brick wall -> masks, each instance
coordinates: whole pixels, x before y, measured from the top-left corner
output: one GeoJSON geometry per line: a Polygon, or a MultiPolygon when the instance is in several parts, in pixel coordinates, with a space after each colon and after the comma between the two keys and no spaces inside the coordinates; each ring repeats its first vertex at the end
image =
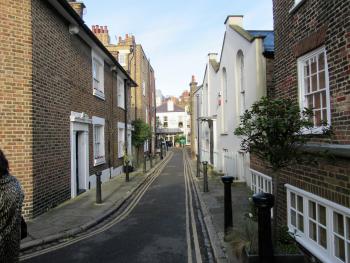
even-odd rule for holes
{"type": "MultiPolygon", "coordinates": [[[[326,47],[330,82],[331,108],[331,118],[334,134],[331,139],[314,138],[314,142],[325,142],[337,144],[350,144],[350,106],[349,102],[350,86],[349,70],[350,66],[350,48],[349,41],[350,21],[348,17],[350,10],[350,3],[346,1],[325,1],[307,0],[298,9],[291,13],[289,11],[294,4],[294,0],[274,0],[275,46],[273,89],[272,93],[277,97],[292,98],[298,101],[297,57],[323,45],[326,47]]],[[[285,183],[287,183],[346,207],[350,207],[350,163],[348,159],[338,157],[334,159],[324,158],[318,158],[318,165],[292,165],[276,173],[267,168],[265,163],[251,155],[251,167],[269,176],[278,176],[278,197],[276,201],[279,224],[287,225],[286,205],[287,206],[285,183]]]]}
{"type": "Polygon", "coordinates": [[[0,147],[5,153],[9,161],[11,173],[18,178],[25,193],[25,203],[23,209],[24,213],[32,213],[32,208],[31,202],[33,197],[32,176],[33,171],[32,160],[33,157],[32,152],[33,128],[32,123],[32,50],[31,7],[32,1],[27,0],[13,1],[8,1],[0,0],[0,18],[1,16],[0,33],[1,38],[0,45],[0,147]]]}
{"type": "Polygon", "coordinates": [[[56,205],[70,198],[70,180],[71,175],[70,164],[70,111],[86,112],[89,117],[95,116],[105,118],[105,145],[106,163],[98,166],[93,166],[93,126],[89,125],[89,165],[90,175],[108,168],[112,166],[116,167],[122,164],[118,157],[115,147],[115,140],[117,140],[117,121],[124,121],[124,110],[117,108],[117,84],[116,77],[112,77],[112,73],[108,64],[104,64],[105,100],[102,100],[92,95],[92,80],[91,49],[76,35],[69,34],[68,25],[52,8],[49,4],[39,0],[33,0],[33,7],[33,128],[33,162],[34,186],[33,217],[43,212],[47,209],[56,205]]]}

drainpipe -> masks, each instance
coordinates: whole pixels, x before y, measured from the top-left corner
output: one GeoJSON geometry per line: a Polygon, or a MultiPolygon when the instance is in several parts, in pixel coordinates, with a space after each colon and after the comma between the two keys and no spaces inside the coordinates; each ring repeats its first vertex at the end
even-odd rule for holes
{"type": "MultiPolygon", "coordinates": [[[[125,132],[124,134],[125,138],[125,155],[128,155],[128,125],[127,110],[128,112],[127,101],[128,81],[126,80],[124,80],[124,114],[125,132]]],[[[129,174],[128,170],[129,168],[127,165],[126,170],[127,177],[126,180],[129,181],[129,174]]]]}

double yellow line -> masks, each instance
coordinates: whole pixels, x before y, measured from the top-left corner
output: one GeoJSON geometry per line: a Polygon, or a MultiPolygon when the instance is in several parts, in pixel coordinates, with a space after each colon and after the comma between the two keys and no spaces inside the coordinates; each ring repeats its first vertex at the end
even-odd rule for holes
{"type": "Polygon", "coordinates": [[[169,152],[167,156],[164,161],[160,164],[146,180],[147,180],[145,184],[143,184],[136,194],[132,198],[132,200],[122,212],[118,216],[101,227],[91,232],[67,241],[63,241],[63,243],[58,244],[36,252],[20,257],[20,261],[26,260],[35,257],[57,250],[71,245],[78,242],[94,236],[103,232],[109,229],[113,226],[124,220],[133,210],[137,205],[150,186],[154,181],[160,174],[167,164],[171,159],[173,155],[173,152],[169,152]]]}
{"type": "Polygon", "coordinates": [[[184,176],[185,177],[186,199],[186,227],[187,245],[188,263],[193,263],[192,250],[192,239],[193,238],[195,257],[197,263],[202,263],[202,258],[199,243],[197,228],[195,219],[194,214],[192,190],[195,194],[193,183],[193,179],[190,165],[187,156],[187,154],[184,149],[183,152],[184,176]],[[193,236],[191,238],[191,231],[193,236]]]}

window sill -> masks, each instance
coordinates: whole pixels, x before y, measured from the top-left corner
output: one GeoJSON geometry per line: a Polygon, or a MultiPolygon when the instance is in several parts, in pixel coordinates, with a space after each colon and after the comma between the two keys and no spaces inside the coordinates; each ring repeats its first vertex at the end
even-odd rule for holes
{"type": "Polygon", "coordinates": [[[93,91],[93,95],[103,100],[105,100],[105,94],[100,90],[94,88],[93,91]]]}
{"type": "Polygon", "coordinates": [[[104,155],[103,157],[95,158],[94,159],[94,166],[96,166],[106,163],[104,155]]]}
{"type": "Polygon", "coordinates": [[[307,0],[302,0],[296,4],[289,10],[289,14],[294,14],[306,1],[307,0]]]}
{"type": "Polygon", "coordinates": [[[118,105],[117,107],[123,110],[125,110],[125,107],[124,106],[120,106],[118,105]]]}
{"type": "Polygon", "coordinates": [[[302,129],[301,132],[302,135],[320,135],[324,134],[325,129],[326,130],[328,130],[331,128],[328,126],[319,126],[321,127],[316,127],[309,129],[302,129]]]}

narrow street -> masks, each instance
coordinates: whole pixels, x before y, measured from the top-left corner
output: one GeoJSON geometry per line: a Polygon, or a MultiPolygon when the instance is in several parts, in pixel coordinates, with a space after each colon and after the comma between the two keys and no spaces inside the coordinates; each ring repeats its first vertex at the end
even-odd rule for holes
{"type": "Polygon", "coordinates": [[[203,230],[201,215],[193,186],[192,179],[187,172],[185,151],[176,149],[167,154],[171,155],[168,162],[157,178],[148,187],[137,203],[126,208],[128,212],[126,216],[106,230],[76,242],[71,242],[56,248],[54,247],[45,254],[38,253],[33,257],[22,262],[122,262],[212,262],[211,248],[205,247],[205,238],[206,234],[203,230]]]}

